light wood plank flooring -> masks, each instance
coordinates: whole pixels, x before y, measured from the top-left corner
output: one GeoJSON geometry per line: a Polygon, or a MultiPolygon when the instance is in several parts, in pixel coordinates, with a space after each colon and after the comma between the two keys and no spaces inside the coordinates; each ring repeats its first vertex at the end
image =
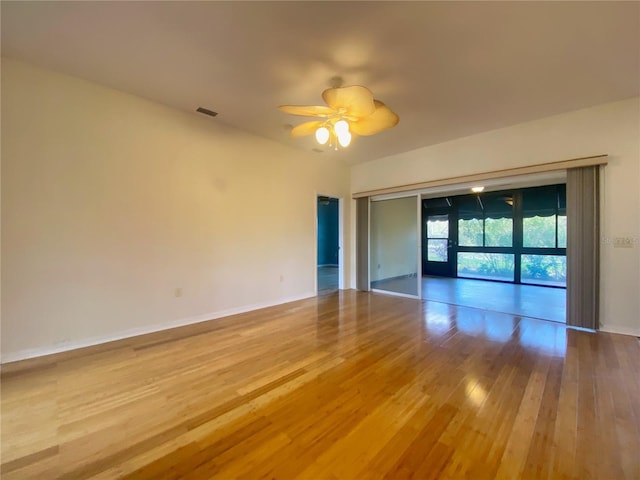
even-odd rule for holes
{"type": "Polygon", "coordinates": [[[2,479],[151,479],[266,478],[347,479],[402,478],[541,479],[639,479],[640,473],[640,349],[637,337],[567,330],[564,325],[433,302],[347,291],[65,354],[2,367],[2,479]]]}

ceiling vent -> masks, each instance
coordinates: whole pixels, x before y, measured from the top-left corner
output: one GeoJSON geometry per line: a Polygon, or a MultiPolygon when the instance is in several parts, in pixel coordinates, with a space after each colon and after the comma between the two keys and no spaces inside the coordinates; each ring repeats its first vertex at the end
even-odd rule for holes
{"type": "Polygon", "coordinates": [[[212,117],[214,117],[218,115],[218,113],[216,112],[202,107],[198,107],[196,111],[200,113],[208,115],[212,117]]]}

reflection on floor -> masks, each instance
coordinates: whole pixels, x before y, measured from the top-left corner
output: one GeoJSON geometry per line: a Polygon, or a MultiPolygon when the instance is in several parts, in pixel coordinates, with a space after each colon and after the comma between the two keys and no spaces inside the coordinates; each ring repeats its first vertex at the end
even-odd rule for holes
{"type": "Polygon", "coordinates": [[[337,290],[339,285],[338,278],[338,266],[322,266],[318,268],[317,274],[318,294],[322,294],[337,290]]]}
{"type": "Polygon", "coordinates": [[[202,479],[419,479],[640,479],[640,345],[634,336],[568,329],[562,324],[435,302],[346,290],[262,309],[23,362],[2,365],[2,424],[0,446],[2,479],[125,478],[134,479],[181,478],[202,479]]]}
{"type": "Polygon", "coordinates": [[[467,309],[459,306],[435,301],[423,301],[425,325],[431,335],[445,335],[453,329],[470,337],[483,338],[495,342],[502,343],[512,341],[517,338],[520,345],[525,348],[542,351],[546,354],[562,356],[566,355],[566,340],[567,330],[563,327],[533,318],[522,317],[490,311],[485,311],[474,308],[467,309]]]}
{"type": "Polygon", "coordinates": [[[422,299],[455,305],[476,308],[498,312],[565,323],[566,319],[566,289],[485,281],[479,280],[436,277],[423,277],[422,286],[422,299]]]}
{"type": "Polygon", "coordinates": [[[391,292],[417,296],[418,294],[418,286],[417,277],[415,274],[409,275],[379,280],[371,281],[371,289],[382,290],[391,292]]]}

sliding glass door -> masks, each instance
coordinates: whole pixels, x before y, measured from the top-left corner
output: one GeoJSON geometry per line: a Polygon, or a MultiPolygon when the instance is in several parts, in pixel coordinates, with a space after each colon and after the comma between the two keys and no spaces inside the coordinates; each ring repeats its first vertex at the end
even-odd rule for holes
{"type": "Polygon", "coordinates": [[[388,293],[419,298],[421,287],[419,211],[421,206],[417,195],[408,197],[379,200],[372,200],[370,206],[370,281],[371,289],[388,293]]]}

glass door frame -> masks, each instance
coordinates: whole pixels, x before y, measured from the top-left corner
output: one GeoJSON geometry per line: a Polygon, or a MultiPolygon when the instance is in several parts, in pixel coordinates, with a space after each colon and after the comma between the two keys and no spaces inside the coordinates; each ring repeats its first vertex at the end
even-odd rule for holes
{"type": "Polygon", "coordinates": [[[457,273],[457,216],[452,206],[428,212],[421,210],[421,220],[422,224],[421,235],[426,244],[423,244],[422,258],[423,269],[422,273],[425,275],[430,275],[450,277],[455,277],[457,273]],[[434,216],[446,216],[447,216],[448,229],[447,233],[447,237],[430,237],[428,231],[428,218],[434,216]],[[435,261],[429,260],[429,240],[447,240],[446,250],[447,260],[443,261],[435,261]]]}
{"type": "Polygon", "coordinates": [[[421,219],[422,209],[422,194],[413,192],[413,193],[388,194],[369,197],[368,220],[368,260],[369,264],[368,275],[368,285],[371,292],[402,297],[418,299],[422,299],[422,223],[421,219]],[[409,197],[415,197],[415,202],[416,228],[415,232],[417,241],[416,242],[417,246],[415,254],[416,262],[416,279],[417,295],[413,295],[409,294],[379,289],[372,287],[371,272],[371,259],[372,255],[371,246],[371,228],[372,224],[371,220],[372,204],[378,201],[391,200],[409,197]]]}

